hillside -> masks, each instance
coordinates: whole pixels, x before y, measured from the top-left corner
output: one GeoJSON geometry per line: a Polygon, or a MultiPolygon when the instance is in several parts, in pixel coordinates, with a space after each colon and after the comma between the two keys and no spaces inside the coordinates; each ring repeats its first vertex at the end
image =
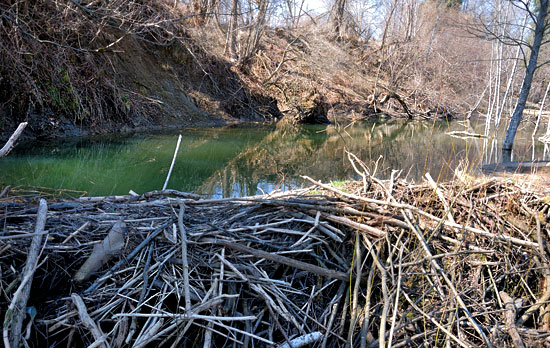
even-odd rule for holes
{"type": "MultiPolygon", "coordinates": [[[[274,28],[266,25],[256,31],[240,32],[235,43],[243,54],[235,58],[228,54],[223,24],[198,21],[187,7],[167,1],[103,3],[86,5],[78,1],[52,2],[41,0],[33,3],[12,1],[0,6],[2,17],[0,30],[0,138],[6,138],[21,121],[29,121],[26,135],[32,137],[53,137],[107,132],[220,125],[243,121],[274,121],[285,115],[299,122],[328,122],[327,118],[360,118],[378,115],[422,118],[455,116],[473,111],[482,89],[483,74],[486,64],[464,62],[460,55],[474,40],[456,35],[456,28],[443,31],[444,21],[440,18],[437,40],[424,40],[432,34],[430,20],[418,29],[418,38],[408,42],[385,44],[351,35],[334,39],[326,23],[311,20],[291,29],[274,28]],[[255,34],[253,45],[249,39],[255,34]]],[[[470,58],[480,58],[482,53],[472,50],[470,58]]]]}

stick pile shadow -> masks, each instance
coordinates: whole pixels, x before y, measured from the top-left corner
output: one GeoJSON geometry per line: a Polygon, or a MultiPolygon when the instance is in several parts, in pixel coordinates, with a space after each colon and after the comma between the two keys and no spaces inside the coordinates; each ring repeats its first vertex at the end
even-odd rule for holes
{"type": "Polygon", "coordinates": [[[314,187],[290,192],[244,198],[202,199],[196,195],[170,190],[130,196],[63,198],[45,196],[49,209],[38,209],[37,196],[5,189],[0,196],[0,260],[4,341],[24,340],[31,346],[170,347],[193,345],[211,346],[350,347],[417,347],[424,346],[499,347],[550,344],[550,269],[546,241],[549,236],[549,196],[502,179],[479,180],[469,183],[436,184],[430,178],[426,184],[414,185],[399,180],[384,182],[365,177],[364,182],[350,182],[340,186],[326,185],[304,176],[314,187]],[[74,277],[94,253],[102,262],[85,276],[74,277]],[[30,266],[27,254],[32,242],[40,244],[40,253],[30,266]],[[40,211],[46,220],[44,229],[34,228],[40,211]],[[18,290],[33,281],[29,294],[18,290]],[[23,323],[19,330],[12,325],[18,317],[23,323]],[[24,308],[17,304],[26,296],[24,308]],[[109,245],[116,236],[116,248],[109,245]]]}

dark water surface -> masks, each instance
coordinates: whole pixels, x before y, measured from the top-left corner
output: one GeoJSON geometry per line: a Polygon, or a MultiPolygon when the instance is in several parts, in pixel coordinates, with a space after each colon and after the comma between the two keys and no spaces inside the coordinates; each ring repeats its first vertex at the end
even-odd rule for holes
{"type": "MultiPolygon", "coordinates": [[[[350,125],[308,126],[297,127],[255,126],[185,130],[176,133],[105,137],[56,142],[42,142],[22,143],[7,157],[0,160],[0,183],[26,187],[34,186],[85,191],[89,195],[127,194],[131,190],[141,193],[162,188],[171,162],[178,135],[183,137],[176,163],[168,187],[174,189],[217,197],[253,195],[278,189],[288,189],[303,185],[300,175],[306,175],[324,181],[344,180],[357,177],[346,156],[345,149],[355,154],[382,178],[388,178],[392,169],[402,170],[401,177],[419,181],[427,171],[437,180],[451,179],[457,165],[467,159],[469,171],[475,172],[481,164],[498,162],[503,133],[489,139],[472,138],[468,139],[454,138],[445,133],[452,131],[467,131],[471,133],[483,133],[483,122],[429,122],[390,120],[355,123],[350,125]]],[[[545,159],[543,143],[531,140],[532,125],[528,124],[519,129],[516,139],[514,160],[545,159]]]]}

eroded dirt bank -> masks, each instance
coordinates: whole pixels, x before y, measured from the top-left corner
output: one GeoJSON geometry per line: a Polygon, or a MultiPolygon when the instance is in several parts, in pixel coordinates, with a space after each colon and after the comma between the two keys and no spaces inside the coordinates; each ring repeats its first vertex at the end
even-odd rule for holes
{"type": "MultiPolygon", "coordinates": [[[[244,121],[275,121],[285,116],[297,122],[322,123],[336,117],[362,118],[382,114],[396,116],[428,118],[453,116],[463,111],[460,102],[467,106],[476,102],[470,97],[453,92],[456,98],[442,98],[440,89],[463,85],[452,76],[440,75],[441,81],[434,79],[427,66],[421,77],[412,74],[416,69],[405,58],[388,56],[376,42],[368,42],[353,36],[334,40],[322,24],[312,23],[290,30],[275,29],[266,26],[259,31],[253,53],[246,57],[232,57],[228,52],[224,26],[195,20],[189,9],[169,1],[155,1],[148,4],[134,3],[128,7],[118,7],[109,3],[87,4],[77,1],[40,1],[31,2],[9,1],[1,4],[2,17],[0,21],[0,140],[8,137],[20,121],[30,122],[25,137],[61,137],[69,135],[180,127],[215,126],[244,121]],[[404,64],[401,76],[394,75],[395,64],[404,64]]],[[[238,36],[236,44],[240,47],[246,45],[246,37],[238,36]]]]}

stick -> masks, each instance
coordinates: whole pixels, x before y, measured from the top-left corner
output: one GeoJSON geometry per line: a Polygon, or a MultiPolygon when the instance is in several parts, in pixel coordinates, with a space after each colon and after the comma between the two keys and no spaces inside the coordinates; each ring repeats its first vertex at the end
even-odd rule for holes
{"type": "Polygon", "coordinates": [[[298,348],[315,343],[316,342],[323,338],[323,334],[320,332],[313,332],[308,334],[307,334],[293,339],[279,346],[278,348],[298,348]]]}
{"type": "Polygon", "coordinates": [[[165,190],[169,181],[171,175],[176,159],[179,149],[180,143],[182,138],[181,133],[178,138],[177,144],[169,170],[164,184],[162,190],[165,190]]]}
{"type": "Polygon", "coordinates": [[[546,290],[540,298],[519,318],[515,325],[517,326],[521,326],[524,322],[528,320],[531,315],[535,312],[550,299],[550,288],[547,288],[546,290]]]}
{"type": "Polygon", "coordinates": [[[515,323],[516,311],[516,306],[513,299],[504,291],[499,292],[500,297],[505,305],[506,313],[506,326],[513,343],[516,348],[526,348],[519,333],[515,323]]]}
{"type": "Polygon", "coordinates": [[[8,185],[7,186],[3,188],[3,189],[0,193],[0,198],[1,198],[8,193],[11,187],[12,186],[8,185]]]}
{"type": "Polygon", "coordinates": [[[383,237],[387,234],[379,229],[378,229],[365,224],[358,223],[347,218],[324,213],[321,215],[328,220],[345,225],[353,229],[357,229],[367,233],[375,237],[379,238],[383,237]]]}
{"type": "Polygon", "coordinates": [[[171,219],[158,227],[125,258],[123,258],[118,262],[103,276],[99,278],[88,288],[84,292],[84,294],[88,294],[94,291],[104,282],[116,271],[123,265],[129,262],[146,246],[168,226],[172,224],[173,220],[171,219]]]}
{"type": "Polygon", "coordinates": [[[73,232],[62,241],[61,244],[65,244],[79,233],[87,228],[90,224],[90,222],[88,221],[86,222],[76,230],[73,232]]]}
{"type": "MultiPolygon", "coordinates": [[[[395,296],[395,301],[393,313],[389,335],[388,347],[392,347],[393,333],[394,335],[397,314],[399,311],[399,303],[401,286],[402,276],[402,268],[400,265],[398,268],[397,291],[396,289],[397,292],[395,296]]],[[[403,252],[405,245],[402,245],[402,246],[399,251],[399,261],[401,265],[403,252]]]]}
{"type": "Polygon", "coordinates": [[[353,296],[351,306],[352,307],[351,316],[348,334],[348,338],[347,345],[353,347],[354,330],[357,322],[358,316],[357,310],[360,284],[361,282],[362,266],[361,243],[359,237],[359,231],[356,231],[355,236],[355,253],[356,277],[354,286],[353,291],[353,296]]]}
{"type": "Polygon", "coordinates": [[[25,122],[21,122],[15,131],[10,137],[4,146],[0,150],[0,158],[3,157],[7,156],[11,151],[15,145],[15,143],[20,136],[27,125],[29,123],[25,122]]]}
{"type": "Polygon", "coordinates": [[[435,272],[441,276],[455,297],[460,306],[463,310],[468,320],[483,339],[489,348],[494,348],[494,346],[487,337],[480,326],[475,320],[465,304],[453,283],[450,280],[441,267],[434,258],[428,246],[426,241],[422,235],[414,226],[406,216],[406,220],[414,234],[419,241],[427,257],[431,258],[431,265],[435,272]]]}
{"type": "Polygon", "coordinates": [[[349,275],[342,272],[327,269],[283,256],[270,253],[227,241],[217,240],[211,240],[212,243],[228,247],[228,248],[252,255],[256,257],[263,258],[267,260],[279,263],[296,268],[310,272],[333,279],[337,279],[345,281],[349,280],[349,275]]]}
{"type": "Polygon", "coordinates": [[[42,241],[42,237],[46,221],[47,211],[47,204],[45,200],[41,199],[39,205],[35,229],[35,233],[28,251],[28,255],[23,272],[23,279],[14,296],[6,312],[3,330],[3,337],[6,348],[14,347],[15,348],[19,347],[22,333],[23,321],[26,315],[26,307],[31,288],[33,275],[37,268],[37,264],[39,256],[40,248],[42,241]],[[11,325],[11,337],[8,336],[8,330],[11,325]]]}
{"type": "Polygon", "coordinates": [[[183,222],[183,215],[185,211],[185,206],[181,203],[178,219],[178,223],[181,235],[182,262],[183,267],[184,279],[184,288],[185,304],[186,312],[189,313],[191,309],[190,293],[189,276],[189,267],[187,253],[187,240],[186,231],[183,222]]]}
{"type": "Polygon", "coordinates": [[[346,287],[346,283],[342,282],[340,286],[336,296],[334,298],[331,303],[332,305],[332,311],[330,315],[329,320],[323,340],[321,346],[321,348],[325,348],[327,343],[328,338],[332,332],[331,331],[332,325],[333,327],[334,320],[338,311],[339,305],[341,298],[344,293],[346,287]]]}
{"type": "Polygon", "coordinates": [[[463,229],[467,231],[487,237],[518,245],[530,247],[538,250],[538,243],[533,242],[512,237],[506,235],[490,233],[480,229],[467,226],[456,223],[449,222],[428,213],[412,205],[394,202],[389,202],[363,197],[357,195],[346,193],[329,186],[316,181],[307,176],[300,176],[303,178],[322,188],[326,189],[347,198],[364,202],[369,203],[377,204],[382,206],[387,205],[395,208],[406,209],[410,210],[421,215],[437,222],[443,222],[445,226],[454,228],[463,229]]]}
{"type": "Polygon", "coordinates": [[[154,338],[164,323],[164,320],[165,319],[161,318],[153,324],[150,329],[141,336],[138,341],[135,342],[133,348],[140,348],[146,346],[147,343],[153,338],[154,338]]]}
{"type": "Polygon", "coordinates": [[[403,295],[412,307],[426,318],[428,319],[449,337],[454,340],[457,344],[464,348],[470,348],[472,347],[462,341],[454,335],[443,326],[435,319],[431,316],[424,312],[421,308],[416,305],[414,301],[409,297],[407,293],[403,292],[403,295]]]}
{"type": "Polygon", "coordinates": [[[94,345],[98,345],[103,348],[107,348],[109,346],[106,342],[106,337],[90,316],[87,311],[87,309],[81,297],[77,293],[72,293],[71,297],[77,309],[79,317],[84,325],[92,334],[95,340],[94,345]]]}

